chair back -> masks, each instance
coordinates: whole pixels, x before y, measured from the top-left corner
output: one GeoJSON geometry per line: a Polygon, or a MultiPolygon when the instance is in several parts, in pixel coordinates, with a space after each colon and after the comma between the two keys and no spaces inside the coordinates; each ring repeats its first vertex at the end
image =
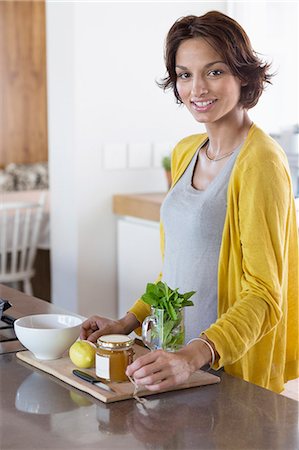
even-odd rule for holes
{"type": "Polygon", "coordinates": [[[24,280],[29,280],[34,274],[33,266],[36,253],[45,198],[45,193],[43,192],[40,197],[39,201],[36,203],[23,202],[5,203],[0,204],[0,282],[12,282],[24,280]]]}

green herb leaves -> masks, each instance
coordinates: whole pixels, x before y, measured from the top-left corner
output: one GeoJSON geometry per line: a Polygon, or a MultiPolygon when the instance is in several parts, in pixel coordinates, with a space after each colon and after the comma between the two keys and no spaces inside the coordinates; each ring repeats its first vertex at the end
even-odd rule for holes
{"type": "Polygon", "coordinates": [[[180,294],[177,289],[173,290],[165,283],[160,281],[157,284],[147,283],[146,291],[141,298],[145,303],[151,305],[152,315],[146,318],[143,325],[145,331],[144,342],[152,349],[162,348],[167,351],[176,351],[184,345],[184,329],[183,308],[186,306],[192,306],[193,302],[189,299],[196,291],[180,294]],[[151,339],[147,340],[147,323],[151,323],[150,331],[151,339]],[[154,344],[149,345],[150,341],[154,344]]]}
{"type": "Polygon", "coordinates": [[[193,306],[193,302],[188,299],[196,292],[193,291],[182,294],[178,293],[178,288],[173,290],[165,283],[160,281],[156,284],[150,283],[147,284],[146,291],[141,297],[144,302],[156,308],[166,310],[169,316],[173,320],[177,320],[177,314],[176,310],[182,308],[186,306],[193,306]]]}

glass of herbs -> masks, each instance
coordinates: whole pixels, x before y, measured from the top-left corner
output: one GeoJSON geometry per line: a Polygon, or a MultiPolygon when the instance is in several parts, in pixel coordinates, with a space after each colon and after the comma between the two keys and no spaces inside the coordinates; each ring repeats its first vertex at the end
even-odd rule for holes
{"type": "Polygon", "coordinates": [[[193,301],[189,300],[195,291],[180,294],[177,289],[172,290],[166,283],[161,281],[155,284],[147,283],[146,291],[141,298],[145,303],[151,305],[151,315],[145,318],[142,325],[142,338],[145,345],[152,350],[161,349],[168,351],[176,351],[184,345],[185,334],[184,331],[184,307],[193,305],[193,301]]]}

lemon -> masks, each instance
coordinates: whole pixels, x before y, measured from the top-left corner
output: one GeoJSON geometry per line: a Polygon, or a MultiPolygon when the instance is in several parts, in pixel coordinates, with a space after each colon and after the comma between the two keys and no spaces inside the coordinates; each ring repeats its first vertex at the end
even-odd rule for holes
{"type": "Polygon", "coordinates": [[[78,340],[70,347],[69,352],[69,356],[74,365],[80,368],[90,368],[95,366],[96,345],[89,341],[85,340],[78,340]]]}

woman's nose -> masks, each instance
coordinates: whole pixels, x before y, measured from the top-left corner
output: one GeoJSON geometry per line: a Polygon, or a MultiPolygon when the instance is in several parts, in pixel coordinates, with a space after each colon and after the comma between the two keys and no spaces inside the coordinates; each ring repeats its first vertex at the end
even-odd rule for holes
{"type": "Polygon", "coordinates": [[[193,81],[192,85],[192,89],[191,94],[196,97],[200,97],[208,93],[208,89],[205,81],[200,77],[194,77],[192,81],[193,81]]]}

